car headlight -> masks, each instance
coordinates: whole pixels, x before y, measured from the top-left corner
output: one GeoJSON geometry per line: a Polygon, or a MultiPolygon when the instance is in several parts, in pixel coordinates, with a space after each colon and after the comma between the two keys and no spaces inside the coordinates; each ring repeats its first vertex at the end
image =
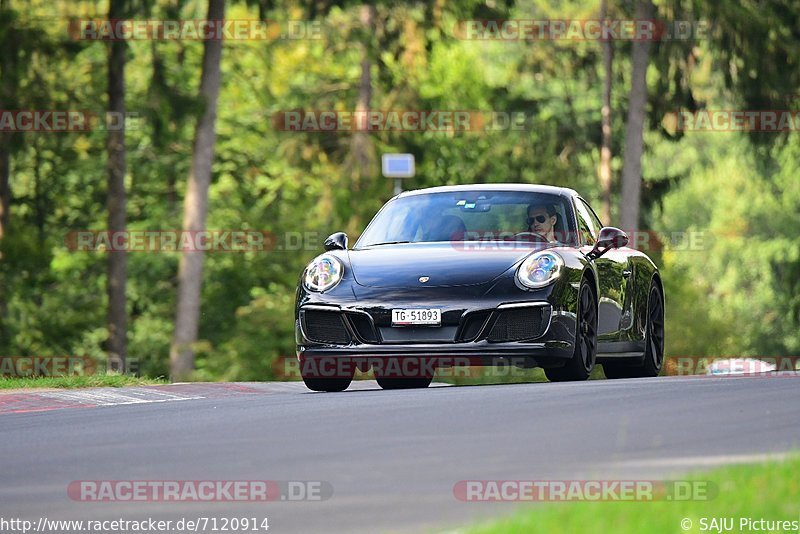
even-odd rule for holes
{"type": "Polygon", "coordinates": [[[307,289],[311,291],[320,292],[327,290],[335,286],[341,280],[343,273],[343,265],[338,259],[331,255],[327,254],[322,254],[310,262],[305,271],[304,278],[304,284],[307,289]]]}
{"type": "Polygon", "coordinates": [[[533,254],[523,261],[517,271],[516,277],[522,285],[529,288],[535,289],[543,287],[551,283],[559,277],[564,265],[563,259],[557,253],[548,251],[542,251],[533,254]]]}

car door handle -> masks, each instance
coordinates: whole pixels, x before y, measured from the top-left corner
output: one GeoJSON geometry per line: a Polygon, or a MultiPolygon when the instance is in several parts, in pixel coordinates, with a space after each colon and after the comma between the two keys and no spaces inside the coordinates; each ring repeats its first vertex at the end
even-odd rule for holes
{"type": "Polygon", "coordinates": [[[632,273],[633,272],[629,269],[624,269],[622,272],[622,274],[624,278],[628,278],[632,273]]]}

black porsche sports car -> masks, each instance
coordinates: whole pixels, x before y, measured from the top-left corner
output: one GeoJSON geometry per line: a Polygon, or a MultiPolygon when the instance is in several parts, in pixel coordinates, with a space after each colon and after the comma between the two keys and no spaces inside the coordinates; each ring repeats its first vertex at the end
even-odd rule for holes
{"type": "Polygon", "coordinates": [[[437,367],[499,364],[542,368],[550,381],[585,380],[599,362],[608,378],[657,376],[662,366],[664,349],[664,292],[658,268],[645,254],[627,247],[629,236],[615,227],[604,227],[588,203],[572,189],[524,184],[495,184],[438,187],[405,192],[385,203],[350,250],[346,233],[334,233],[325,242],[326,252],[312,260],[305,269],[297,289],[295,319],[297,354],[303,379],[310,390],[339,391],[348,388],[356,368],[366,372],[370,367],[382,388],[428,387],[437,367]]]}

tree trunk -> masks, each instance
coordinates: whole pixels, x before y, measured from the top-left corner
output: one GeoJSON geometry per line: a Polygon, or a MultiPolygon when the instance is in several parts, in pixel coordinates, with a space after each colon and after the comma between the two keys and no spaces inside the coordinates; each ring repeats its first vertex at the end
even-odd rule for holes
{"type": "Polygon", "coordinates": [[[5,134],[0,134],[0,240],[7,234],[10,212],[10,198],[11,194],[10,187],[10,160],[9,135],[5,134]]]}
{"type": "MultiPolygon", "coordinates": [[[[5,134],[0,134],[0,241],[7,234],[8,230],[10,202],[11,193],[10,188],[10,162],[9,135],[5,134]]],[[[6,291],[0,289],[0,332],[3,332],[3,328],[7,313],[6,291]]],[[[0,249],[0,260],[3,260],[3,253],[0,249]]]]}
{"type": "MultiPolygon", "coordinates": [[[[108,226],[109,232],[124,232],[126,228],[126,193],[125,189],[126,155],[124,121],[117,121],[115,117],[125,117],[125,80],[126,44],[124,40],[115,40],[110,43],[108,62],[108,111],[113,114],[113,123],[119,123],[121,128],[108,131],[107,141],[108,163],[108,189],[107,194],[108,226]]],[[[126,371],[127,347],[126,339],[127,333],[126,291],[127,273],[127,257],[125,251],[110,251],[108,257],[108,278],[107,283],[108,305],[108,367],[113,370],[126,371]]],[[[109,20],[123,19],[126,15],[123,5],[125,0],[110,0],[109,20]]]]}
{"type": "MultiPolygon", "coordinates": [[[[170,97],[174,95],[166,80],[166,68],[156,40],[152,40],[150,45],[152,60],[152,72],[148,96],[159,116],[153,122],[153,134],[151,142],[156,151],[166,151],[171,140],[170,125],[176,115],[174,111],[175,107],[179,105],[170,97]],[[173,111],[171,114],[164,115],[164,99],[173,111]]],[[[166,197],[168,212],[171,214],[175,212],[178,201],[176,176],[172,173],[166,173],[166,197]]],[[[174,16],[167,13],[167,18],[174,16]]]]}
{"type": "MultiPolygon", "coordinates": [[[[628,231],[636,231],[639,225],[642,175],[641,168],[641,158],[643,153],[644,143],[643,138],[647,99],[647,85],[646,74],[649,61],[649,55],[651,44],[650,40],[642,40],[632,42],[632,71],[623,163],[622,184],[621,219],[622,228],[628,231]]],[[[653,20],[655,11],[651,0],[638,0],[636,8],[635,20],[653,20]]]]}
{"type": "MultiPolygon", "coordinates": [[[[604,224],[610,225],[612,220],[611,213],[612,172],[611,164],[612,160],[612,111],[611,102],[613,51],[611,39],[607,39],[602,42],[602,50],[604,77],[601,116],[602,124],[602,138],[601,142],[599,176],[601,188],[601,216],[604,224]]],[[[604,21],[607,17],[607,0],[601,0],[599,18],[604,21]]]]}
{"type": "MultiPolygon", "coordinates": [[[[18,69],[19,44],[7,36],[3,45],[3,53],[0,57],[0,109],[11,109],[18,107],[16,99],[20,84],[18,69]]],[[[12,132],[0,132],[0,239],[7,235],[10,216],[10,205],[11,197],[10,182],[11,150],[12,132]]],[[[10,8],[10,4],[4,0],[0,0],[0,12],[10,8]]],[[[0,251],[0,259],[3,255],[0,251]]]]}
{"type": "MultiPolygon", "coordinates": [[[[370,174],[371,146],[369,134],[363,131],[356,131],[352,137],[351,148],[353,185],[357,191],[360,187],[360,182],[370,174]]],[[[370,109],[372,97],[371,62],[371,48],[369,42],[365,42],[362,46],[361,73],[359,82],[356,106],[356,116],[360,117],[370,109]]],[[[359,21],[364,35],[369,35],[374,25],[375,17],[375,7],[370,5],[363,5],[360,9],[359,21]]]]}
{"type": "MultiPolygon", "coordinates": [[[[359,80],[357,101],[355,109],[357,117],[362,118],[370,110],[373,90],[371,76],[371,56],[372,50],[370,34],[373,30],[375,24],[376,12],[375,7],[371,5],[360,6],[359,21],[365,40],[362,44],[361,74],[359,80]]],[[[361,191],[365,182],[374,179],[374,171],[373,167],[374,157],[372,141],[368,132],[358,130],[351,137],[349,160],[347,164],[350,180],[349,187],[355,191],[361,191]]],[[[360,206],[353,204],[351,208],[351,216],[347,224],[347,231],[354,232],[361,224],[361,214],[360,206]]]]}
{"type": "MultiPolygon", "coordinates": [[[[184,206],[183,230],[187,232],[197,232],[205,229],[208,210],[208,190],[210,184],[216,134],[215,127],[217,103],[221,80],[221,60],[222,40],[205,40],[200,89],[200,96],[204,100],[205,108],[196,128],[192,163],[184,206]]],[[[197,341],[203,270],[204,253],[200,251],[184,251],[181,257],[178,275],[178,290],[175,328],[170,352],[171,376],[173,380],[187,379],[194,369],[194,353],[193,346],[197,341]]],[[[209,0],[207,20],[224,20],[225,0],[209,0]]]]}

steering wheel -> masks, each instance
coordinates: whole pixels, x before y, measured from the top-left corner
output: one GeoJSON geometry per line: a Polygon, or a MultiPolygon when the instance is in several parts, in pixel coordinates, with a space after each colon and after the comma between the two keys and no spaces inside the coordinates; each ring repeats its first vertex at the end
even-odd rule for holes
{"type": "Polygon", "coordinates": [[[514,235],[516,240],[524,240],[533,242],[537,242],[548,243],[547,238],[537,233],[533,232],[523,231],[524,232],[519,232],[514,235]]]}

